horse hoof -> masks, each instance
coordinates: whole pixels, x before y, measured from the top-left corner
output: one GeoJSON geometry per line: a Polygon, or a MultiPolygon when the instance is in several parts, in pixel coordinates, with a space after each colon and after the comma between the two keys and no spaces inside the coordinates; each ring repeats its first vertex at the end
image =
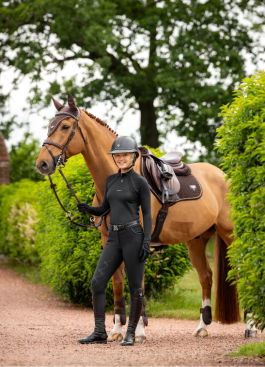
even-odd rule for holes
{"type": "Polygon", "coordinates": [[[245,338],[255,338],[259,337],[257,335],[257,331],[255,330],[245,330],[245,338]]]}
{"type": "Polygon", "coordinates": [[[145,335],[139,335],[135,337],[135,342],[138,343],[144,343],[148,340],[147,339],[145,335]]]}
{"type": "Polygon", "coordinates": [[[192,335],[192,336],[197,337],[207,337],[208,335],[208,333],[206,329],[201,328],[199,329],[194,331],[192,335]]]}
{"type": "Polygon", "coordinates": [[[117,341],[121,341],[123,340],[123,336],[122,333],[113,333],[111,332],[108,336],[107,341],[110,342],[117,341]]]}

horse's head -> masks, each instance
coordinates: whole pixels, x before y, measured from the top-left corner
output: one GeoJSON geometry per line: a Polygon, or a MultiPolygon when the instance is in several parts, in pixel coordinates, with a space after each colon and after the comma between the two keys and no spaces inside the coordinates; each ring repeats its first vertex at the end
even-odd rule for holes
{"type": "Polygon", "coordinates": [[[85,146],[85,138],[78,121],[80,116],[80,111],[76,106],[72,96],[68,91],[68,106],[66,107],[61,104],[52,97],[55,106],[58,111],[55,117],[49,125],[48,130],[47,139],[43,141],[43,145],[36,163],[38,171],[44,175],[49,175],[54,173],[58,159],[62,162],[66,161],[69,158],[82,152],[85,146]]]}

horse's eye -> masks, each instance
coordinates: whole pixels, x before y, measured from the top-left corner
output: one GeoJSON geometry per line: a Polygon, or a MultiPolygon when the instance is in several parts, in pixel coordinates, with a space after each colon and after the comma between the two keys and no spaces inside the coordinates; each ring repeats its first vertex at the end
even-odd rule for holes
{"type": "Polygon", "coordinates": [[[62,130],[67,130],[71,127],[67,125],[63,125],[62,128],[62,130]]]}

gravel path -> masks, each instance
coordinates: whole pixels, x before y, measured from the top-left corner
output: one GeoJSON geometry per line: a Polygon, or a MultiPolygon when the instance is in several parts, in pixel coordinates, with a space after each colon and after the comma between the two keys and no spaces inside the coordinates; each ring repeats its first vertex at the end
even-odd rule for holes
{"type": "MultiPolygon", "coordinates": [[[[209,338],[195,338],[190,335],[198,325],[198,321],[187,321],[168,319],[157,319],[149,318],[149,325],[146,331],[148,340],[144,345],[137,344],[133,347],[121,347],[119,342],[108,343],[107,345],[81,345],[77,342],[78,338],[86,336],[93,328],[93,312],[89,309],[83,309],[68,304],[53,296],[48,288],[31,284],[12,270],[0,267],[0,366],[105,366],[168,366],[205,365],[210,366],[219,365],[265,365],[264,361],[259,358],[243,358],[225,357],[224,354],[235,349],[246,342],[244,338],[244,324],[224,325],[213,323],[209,328],[209,338]]],[[[112,328],[112,315],[107,315],[106,324],[108,333],[112,328]]],[[[259,340],[265,337],[259,333],[259,340]]]]}

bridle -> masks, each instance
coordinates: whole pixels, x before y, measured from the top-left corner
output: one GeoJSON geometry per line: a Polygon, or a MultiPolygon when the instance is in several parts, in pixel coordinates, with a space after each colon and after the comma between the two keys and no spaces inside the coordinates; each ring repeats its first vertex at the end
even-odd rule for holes
{"type": "Polygon", "coordinates": [[[76,127],[78,126],[82,137],[84,141],[85,145],[86,144],[86,140],[85,139],[81,128],[79,124],[78,123],[80,116],[80,111],[78,108],[78,112],[77,116],[74,115],[68,112],[64,112],[64,111],[56,113],[55,117],[56,116],[62,115],[66,115],[75,119],[75,121],[70,135],[69,136],[67,141],[63,147],[59,144],[48,139],[44,139],[43,146],[45,146],[49,152],[53,159],[56,167],[61,166],[65,167],[65,163],[66,163],[68,159],[66,155],[66,150],[69,144],[73,138],[75,134],[76,127]],[[47,145],[47,144],[52,145],[62,150],[59,156],[57,162],[55,157],[52,152],[47,145]],[[62,158],[65,153],[65,159],[62,158]]]}
{"type": "MultiPolygon", "coordinates": [[[[76,129],[77,125],[80,131],[80,132],[85,144],[86,144],[86,139],[85,139],[81,128],[79,124],[78,124],[81,113],[79,109],[78,110],[77,116],[65,111],[59,112],[54,116],[62,115],[66,115],[71,117],[75,119],[75,121],[71,132],[64,146],[61,145],[48,139],[45,139],[42,145],[46,147],[52,158],[57,169],[66,183],[67,188],[71,191],[78,203],[80,203],[80,201],[72,188],[72,184],[68,182],[62,171],[68,159],[66,154],[66,150],[68,146],[73,138],[75,134],[76,129]],[[61,153],[55,157],[52,152],[48,145],[52,145],[60,149],[61,149],[61,153]]],[[[50,182],[50,187],[53,191],[57,200],[62,208],[66,212],[66,216],[71,223],[78,226],[83,227],[89,227],[98,228],[102,223],[104,217],[106,225],[106,216],[111,210],[106,211],[101,217],[100,221],[96,224],[92,224],[88,225],[79,223],[73,221],[71,217],[80,212],[78,211],[72,213],[66,209],[61,202],[55,189],[56,185],[53,183],[50,175],[48,175],[50,182]]],[[[85,200],[85,204],[87,201],[91,193],[92,189],[94,185],[94,180],[89,193],[85,200]]],[[[90,221],[94,223],[94,218],[86,211],[85,213],[90,216],[90,221]]],[[[97,195],[96,195],[98,202],[99,202],[97,195]]]]}

